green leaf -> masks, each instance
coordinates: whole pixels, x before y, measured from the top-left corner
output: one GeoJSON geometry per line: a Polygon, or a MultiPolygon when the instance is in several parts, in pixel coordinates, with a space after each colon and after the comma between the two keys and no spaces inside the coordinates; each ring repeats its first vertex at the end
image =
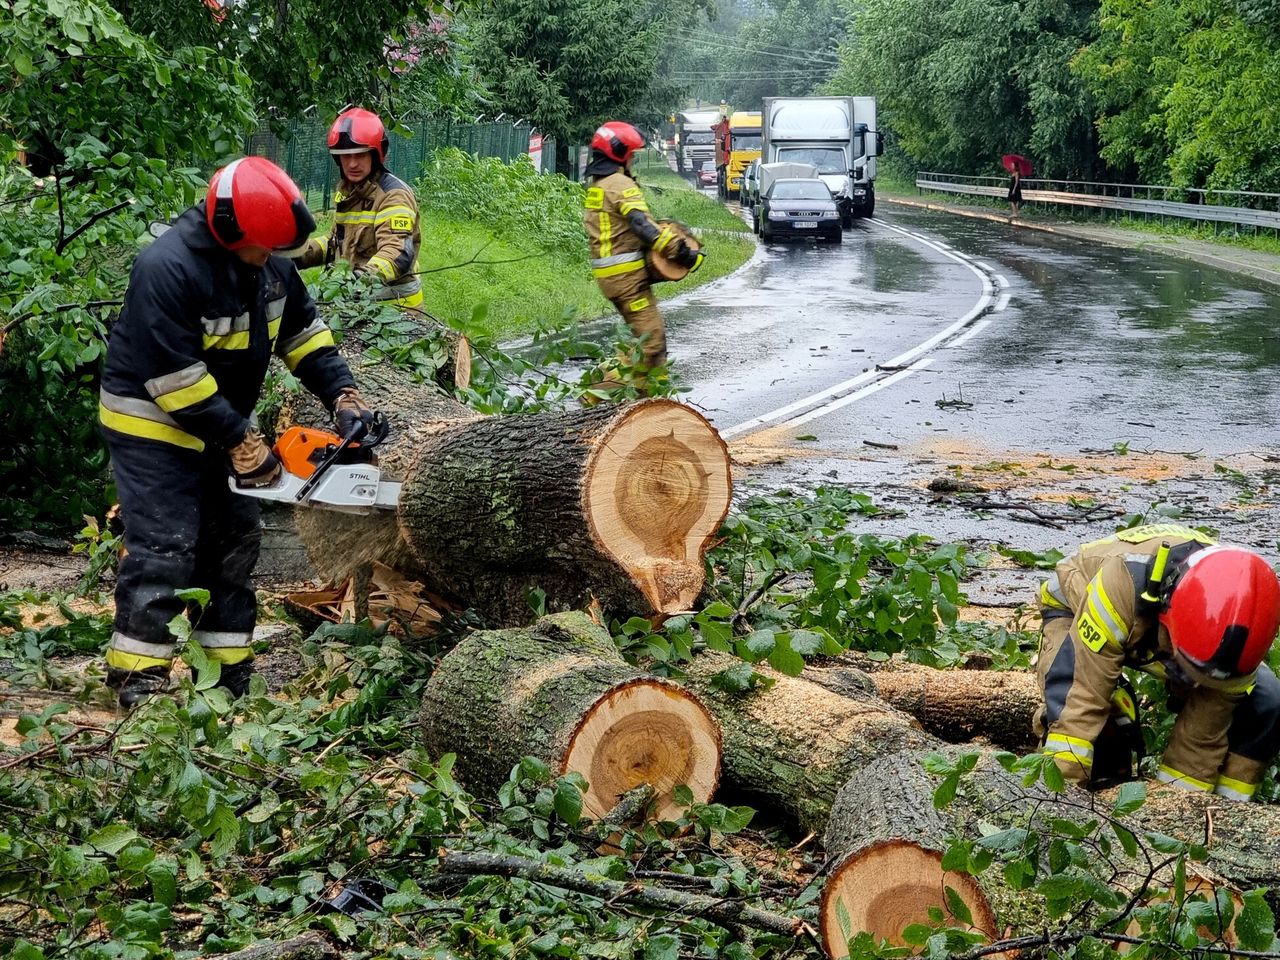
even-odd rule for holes
{"type": "Polygon", "coordinates": [[[823,635],[809,630],[795,630],[790,633],[790,647],[797,653],[805,657],[814,656],[823,651],[827,641],[823,635]]]}
{"type": "Polygon", "coordinates": [[[1118,818],[1134,812],[1143,806],[1147,797],[1146,785],[1140,781],[1132,781],[1123,784],[1118,790],[1112,813],[1118,818]]]}
{"type": "Polygon", "coordinates": [[[646,943],[643,956],[644,960],[678,960],[680,943],[679,938],[673,934],[665,933],[649,938],[646,943]]]}
{"type": "Polygon", "coordinates": [[[740,693],[748,691],[752,688],[752,682],[754,675],[754,670],[751,664],[745,662],[737,664],[718,673],[710,679],[710,683],[713,688],[730,693],[740,693]]]}
{"type": "Polygon", "coordinates": [[[733,607],[722,601],[715,601],[707,606],[700,612],[700,616],[709,618],[722,619],[732,617],[736,612],[733,607]]]}
{"type": "Polygon", "coordinates": [[[46,960],[45,952],[25,939],[19,939],[13,946],[12,950],[9,955],[10,960],[46,960]]]}
{"type": "Polygon", "coordinates": [[[8,271],[13,274],[19,276],[28,275],[32,273],[34,269],[32,265],[27,261],[23,259],[17,259],[9,262],[8,267],[8,271]]]}
{"type": "Polygon", "coordinates": [[[22,50],[17,50],[12,53],[13,59],[12,61],[14,68],[19,75],[24,77],[30,76],[35,72],[33,63],[29,54],[22,50]]]}
{"type": "Polygon", "coordinates": [[[91,846],[105,853],[114,855],[123,849],[134,840],[138,838],[136,831],[124,824],[117,823],[105,826],[92,834],[88,841],[91,846]]]}
{"type": "Polygon", "coordinates": [[[971,910],[958,892],[950,886],[945,886],[945,896],[948,908],[952,916],[961,923],[968,926],[973,925],[973,918],[971,910]]]}
{"type": "Polygon", "coordinates": [[[900,933],[902,941],[906,944],[914,946],[923,946],[933,934],[933,928],[924,924],[914,923],[906,926],[900,933]]]}
{"type": "Polygon", "coordinates": [[[951,803],[956,795],[959,783],[959,773],[952,773],[947,775],[934,793],[932,800],[935,809],[942,809],[951,803]]]}
{"type": "Polygon", "coordinates": [[[677,784],[673,790],[673,799],[675,803],[681,806],[688,806],[694,803],[694,796],[692,791],[686,784],[677,784]]]}
{"type": "Polygon", "coordinates": [[[771,653],[776,645],[776,636],[772,629],[765,628],[755,631],[746,637],[744,642],[746,649],[754,658],[753,662],[757,662],[771,653]]]}
{"type": "Polygon", "coordinates": [[[1276,926],[1275,917],[1265,898],[1266,890],[1251,890],[1243,895],[1244,904],[1235,920],[1235,928],[1241,949],[1256,951],[1267,951],[1272,949],[1276,934],[1276,926]]]}
{"type": "Polygon", "coordinates": [[[571,826],[576,826],[580,819],[582,814],[583,794],[577,786],[566,780],[562,780],[557,783],[553,802],[556,814],[564,821],[571,826]]]}
{"type": "Polygon", "coordinates": [[[1026,829],[1018,828],[1009,828],[983,837],[977,841],[978,845],[995,851],[1012,851],[1022,849],[1028,839],[1029,833],[1026,829]]]}

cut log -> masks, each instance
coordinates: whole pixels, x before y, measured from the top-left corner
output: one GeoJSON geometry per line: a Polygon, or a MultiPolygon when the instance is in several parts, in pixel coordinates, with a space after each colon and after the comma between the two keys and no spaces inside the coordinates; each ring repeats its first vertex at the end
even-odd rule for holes
{"type": "Polygon", "coordinates": [[[645,400],[630,405],[476,421],[439,431],[424,442],[402,493],[399,514],[402,532],[429,582],[475,605],[484,602],[483,614],[493,623],[527,618],[526,592],[541,587],[558,607],[580,607],[597,597],[606,611],[668,614],[691,608],[705,583],[703,554],[727,513],[731,494],[730,464],[724,443],[708,422],[691,409],[667,400],[645,400]]]}
{"type": "MultiPolygon", "coordinates": [[[[596,597],[609,614],[665,615],[691,608],[705,581],[703,555],[729,508],[732,483],[727,449],[713,427],[691,408],[663,399],[574,411],[485,418],[424,384],[406,383],[402,372],[383,364],[362,366],[357,376],[366,401],[389,416],[394,436],[378,453],[385,478],[404,481],[398,517],[389,510],[362,517],[306,508],[299,511],[298,530],[319,575],[340,582],[360,563],[379,561],[460,605],[473,607],[489,626],[525,624],[533,618],[528,592],[542,589],[548,610],[578,609],[596,597]]],[[[301,398],[280,414],[278,428],[291,423],[322,424],[326,416],[316,403],[301,398]]]]}
{"type": "Polygon", "coordinates": [[[855,667],[842,657],[806,667],[805,678],[840,693],[871,690],[895,707],[915,717],[926,731],[950,743],[966,743],[977,739],[1014,752],[1027,752],[1037,745],[1031,722],[1043,705],[1034,676],[1029,671],[942,670],[895,660],[877,664],[861,660],[855,667]]]}
{"type": "Polygon", "coordinates": [[[687,785],[697,802],[707,802],[717,787],[721,758],[720,734],[714,718],[696,696],[674,682],[646,675],[624,662],[608,634],[581,612],[545,616],[531,627],[474,633],[443,658],[425,688],[421,714],[425,745],[435,755],[455,753],[458,778],[473,792],[493,795],[523,756],[536,756],[558,773],[579,772],[589,782],[582,813],[596,820],[607,814],[629,790],[646,783],[654,787],[656,817],[673,819],[681,808],[672,797],[676,785],[687,785]]]}
{"type": "MultiPolygon", "coordinates": [[[[893,878],[887,873],[879,880],[862,872],[848,879],[842,875],[847,865],[857,865],[857,854],[878,843],[908,842],[928,851],[941,852],[953,837],[980,839],[981,830],[1023,828],[1042,836],[1051,832],[1054,817],[1084,822],[1111,816],[1115,790],[1092,793],[1071,786],[1063,794],[1053,794],[1040,785],[1024,787],[1021,776],[1004,771],[988,751],[971,773],[962,778],[955,799],[941,810],[934,810],[931,799],[941,780],[924,769],[925,752],[909,752],[882,758],[862,768],[840,791],[832,808],[824,842],[830,855],[846,854],[829,876],[823,902],[822,928],[842,933],[839,917],[859,915],[892,890],[893,878]]],[[[1190,843],[1205,843],[1207,823],[1213,824],[1207,865],[1187,865],[1200,882],[1243,889],[1275,886],[1280,880],[1280,809],[1264,805],[1226,802],[1221,798],[1150,784],[1147,802],[1134,814],[1120,820],[1139,840],[1139,856],[1126,860],[1117,843],[1108,871],[1121,888],[1136,891],[1149,883],[1168,883],[1168,877],[1153,874],[1153,866],[1167,859],[1144,843],[1144,832],[1162,833],[1190,843]]],[[[978,877],[979,895],[962,897],[975,909],[985,903],[995,917],[999,930],[1036,931],[1046,924],[1045,904],[1032,895],[1008,889],[997,866],[978,877]]],[[[941,885],[930,905],[947,909],[941,885]]],[[[965,751],[951,747],[945,753],[952,756],[965,751]]],[[[926,922],[927,911],[910,922],[926,922]]],[[[839,941],[829,948],[839,957],[839,941]]]]}
{"type": "Polygon", "coordinates": [[[754,669],[773,683],[739,694],[715,688],[713,677],[741,661],[727,654],[704,653],[693,659],[682,682],[699,694],[720,723],[724,740],[724,778],[727,786],[794,820],[804,830],[823,831],[836,793],[858,769],[879,757],[905,749],[926,749],[943,744],[920,729],[916,721],[870,694],[842,696],[803,678],[788,677],[760,664],[754,669]]]}
{"type": "Polygon", "coordinates": [[[903,946],[902,931],[912,924],[930,923],[929,908],[941,909],[949,925],[967,926],[982,933],[991,941],[999,936],[995,916],[980,885],[970,875],[942,870],[941,853],[901,838],[866,844],[847,854],[837,863],[823,888],[819,911],[822,942],[828,956],[838,959],[849,956],[848,942],[860,932],[869,932],[878,943],[883,939],[895,946],[903,946]],[[964,901],[973,922],[966,924],[956,918],[944,894],[949,887],[964,901]]]}

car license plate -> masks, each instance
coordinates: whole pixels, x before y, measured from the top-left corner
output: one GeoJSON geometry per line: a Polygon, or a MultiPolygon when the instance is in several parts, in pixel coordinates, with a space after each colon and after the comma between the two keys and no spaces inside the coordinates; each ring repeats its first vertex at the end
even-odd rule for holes
{"type": "Polygon", "coordinates": [[[818,223],[814,222],[796,222],[792,225],[798,229],[816,229],[818,223]]]}

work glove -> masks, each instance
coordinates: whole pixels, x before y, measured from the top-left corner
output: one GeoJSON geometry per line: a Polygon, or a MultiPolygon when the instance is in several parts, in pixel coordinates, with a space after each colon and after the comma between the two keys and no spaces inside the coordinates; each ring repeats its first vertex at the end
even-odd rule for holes
{"type": "Polygon", "coordinates": [[[689,268],[691,272],[695,272],[701,265],[705,257],[703,253],[690,247],[682,240],[677,240],[673,259],[678,264],[689,268]]]}
{"type": "Polygon", "coordinates": [[[352,439],[358,441],[364,438],[374,421],[374,413],[365,403],[358,390],[353,387],[347,387],[340,392],[334,402],[334,413],[338,435],[345,439],[355,433],[352,439]]]}
{"type": "Polygon", "coordinates": [[[253,488],[270,486],[276,482],[281,475],[282,467],[279,460],[258,431],[251,427],[246,433],[243,440],[229,450],[232,470],[236,479],[237,486],[244,488],[253,488]]]}

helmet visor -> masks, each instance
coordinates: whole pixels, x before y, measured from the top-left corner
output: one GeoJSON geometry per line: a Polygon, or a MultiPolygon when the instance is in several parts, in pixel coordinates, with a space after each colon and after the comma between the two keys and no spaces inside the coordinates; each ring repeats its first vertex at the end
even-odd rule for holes
{"type": "Polygon", "coordinates": [[[1179,671],[1187,681],[1193,684],[1228,694],[1244,694],[1256,684],[1256,671],[1242,676],[1233,675],[1216,667],[1200,663],[1188,656],[1181,650],[1175,649],[1172,663],[1170,665],[1170,672],[1179,671]]]}

